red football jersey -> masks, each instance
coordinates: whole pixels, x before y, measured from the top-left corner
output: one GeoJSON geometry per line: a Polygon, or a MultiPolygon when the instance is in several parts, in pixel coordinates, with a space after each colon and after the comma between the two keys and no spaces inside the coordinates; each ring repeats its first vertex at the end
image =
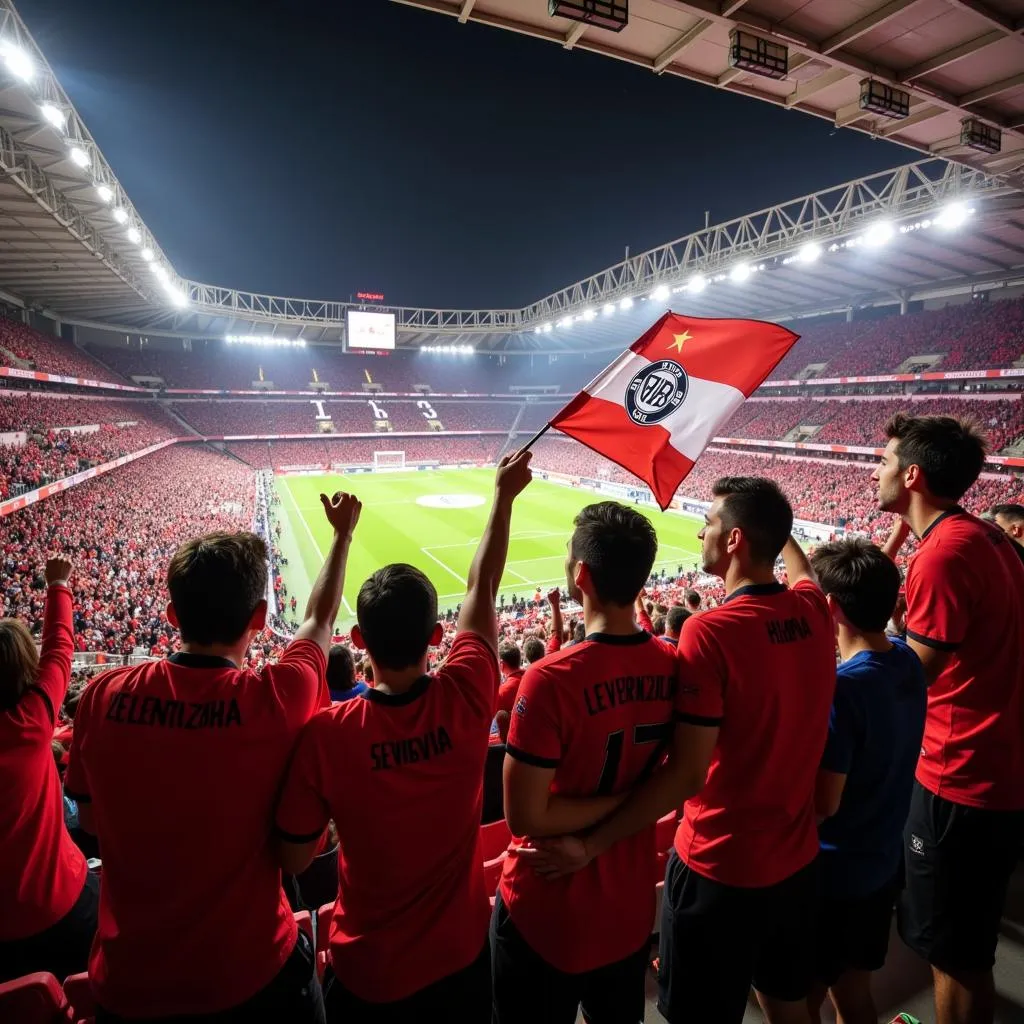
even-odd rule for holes
{"type": "Polygon", "coordinates": [[[385,1003],[401,999],[465,967],[479,956],[486,940],[490,909],[479,840],[483,774],[499,678],[496,654],[485,639],[470,631],[458,634],[439,672],[421,678],[405,693],[392,694],[373,689],[315,716],[303,732],[290,768],[276,815],[276,830],[281,837],[296,842],[310,841],[333,817],[339,834],[339,891],[329,932],[333,970],[345,986],[363,1000],[385,1003]]]}
{"type": "Polygon", "coordinates": [[[917,778],[924,787],[950,802],[996,810],[1024,809],[1024,568],[1012,542],[1001,530],[957,508],[942,515],[924,534],[907,570],[907,637],[923,645],[952,653],[947,666],[928,690],[928,709],[917,778]]]}
{"type": "Polygon", "coordinates": [[[315,710],[329,704],[324,653],[314,642],[292,642],[277,663],[257,672],[238,669],[227,659],[179,654],[165,660],[103,673],[84,691],[77,711],[66,789],[78,801],[90,801],[103,858],[98,929],[88,969],[100,1004],[123,1016],[196,1014],[220,1011],[246,1001],[275,977],[294,948],[297,927],[281,886],[281,875],[270,846],[274,804],[295,739],[315,710]]]}
{"type": "Polygon", "coordinates": [[[824,594],[815,584],[803,580],[790,589],[779,583],[745,586],[734,591],[722,604],[684,622],[679,644],[679,683],[676,710],[678,720],[721,727],[703,790],[684,805],[684,816],[676,834],[675,849],[687,865],[700,874],[729,886],[765,887],[783,880],[811,862],[819,851],[813,792],[825,744],[836,678],[834,629],[824,594]]]}
{"type": "Polygon", "coordinates": [[[61,785],[51,746],[56,713],[63,703],[70,677],[73,649],[71,591],[65,586],[48,587],[38,677],[13,708],[0,710],[0,908],[0,942],[33,936],[59,921],[70,910],[82,892],[87,872],[86,861],[65,828],[61,785]]]}
{"type": "MultiPolygon", "coordinates": [[[[665,751],[671,728],[676,669],[675,652],[644,631],[625,636],[592,634],[583,641],[544,658],[526,670],[512,718],[506,754],[531,765],[555,768],[552,792],[576,797],[619,792],[636,784],[665,751]]],[[[561,971],[580,973],[611,963],[637,952],[649,936],[655,910],[656,856],[653,825],[619,842],[580,871],[556,881],[545,881],[513,854],[505,861],[500,891],[515,926],[538,955],[561,971]]]]}
{"type": "Polygon", "coordinates": [[[519,688],[526,669],[518,669],[510,672],[500,681],[496,711],[505,711],[511,715],[519,688]]]}

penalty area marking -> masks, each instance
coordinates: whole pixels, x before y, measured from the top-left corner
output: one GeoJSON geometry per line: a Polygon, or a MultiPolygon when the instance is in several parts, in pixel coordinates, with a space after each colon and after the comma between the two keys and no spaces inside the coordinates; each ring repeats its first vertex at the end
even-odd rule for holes
{"type": "Polygon", "coordinates": [[[448,565],[431,553],[430,549],[421,546],[421,552],[436,563],[464,586],[468,585],[467,580],[451,569],[448,565]]]}
{"type": "Polygon", "coordinates": [[[415,503],[423,507],[433,508],[464,509],[476,507],[484,504],[484,498],[474,494],[426,494],[416,498],[415,503]]]}

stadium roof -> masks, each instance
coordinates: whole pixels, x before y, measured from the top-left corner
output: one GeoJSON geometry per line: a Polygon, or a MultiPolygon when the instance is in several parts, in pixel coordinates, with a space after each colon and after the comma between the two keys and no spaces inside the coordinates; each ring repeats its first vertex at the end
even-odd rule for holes
{"type": "MultiPolygon", "coordinates": [[[[697,315],[784,318],[1024,281],[1024,192],[1009,162],[983,170],[934,158],[828,189],[693,233],[615,265],[520,309],[474,310],[396,308],[400,345],[453,344],[504,352],[598,349],[628,343],[667,306],[697,315]]],[[[8,0],[0,0],[0,286],[11,299],[74,323],[113,326],[136,333],[204,338],[246,333],[326,342],[339,340],[349,303],[262,295],[184,280],[175,274],[8,0]]],[[[693,55],[727,30],[722,15],[706,13],[707,30],[677,24],[693,5],[669,0],[632,0],[633,22],[619,36],[546,18],[546,0],[415,1],[419,5],[493,22],[514,12],[537,30],[562,31],[561,43],[610,51],[612,45],[651,43],[658,25],[695,32],[693,55]]],[[[894,16],[874,24],[847,45],[860,45],[882,29],[908,31],[902,19],[938,7],[978,16],[979,3],[956,0],[899,0],[884,7],[894,16]]],[[[771,8],[777,15],[863,11],[845,0],[732,2],[721,5],[737,16],[771,8]]],[[[992,94],[985,110],[1004,122],[1004,156],[1023,142],[1010,109],[1024,110],[1024,83],[992,94]]],[[[1005,45],[1024,55],[1024,39],[1011,23],[1024,9],[1024,0],[1002,0],[1003,40],[986,44],[982,63],[994,70],[1005,45]]],[[[814,92],[819,105],[841,85],[833,67],[835,82],[814,92]]],[[[907,128],[939,127],[948,111],[907,128]]],[[[675,68],[692,50],[681,46],[664,69],[675,68]]],[[[758,88],[794,88],[792,83],[759,80],[758,88]]],[[[966,68],[974,53],[948,60],[953,68],[966,68]]],[[[846,52],[846,45],[831,47],[830,58],[846,52]]],[[[742,75],[722,87],[744,86],[742,75]]]]}

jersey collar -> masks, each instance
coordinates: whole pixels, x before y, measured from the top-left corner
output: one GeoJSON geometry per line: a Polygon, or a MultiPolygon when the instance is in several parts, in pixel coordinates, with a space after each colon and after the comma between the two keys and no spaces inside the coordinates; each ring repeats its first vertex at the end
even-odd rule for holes
{"type": "Polygon", "coordinates": [[[624,646],[637,645],[644,643],[649,639],[649,634],[645,631],[640,631],[635,633],[620,635],[616,635],[597,632],[586,635],[585,641],[624,646]]]}
{"type": "Polygon", "coordinates": [[[201,669],[227,669],[237,670],[238,666],[232,660],[218,656],[206,655],[178,652],[169,656],[166,660],[173,664],[185,667],[201,669]]]}
{"type": "Polygon", "coordinates": [[[371,687],[365,690],[360,696],[364,699],[379,704],[391,706],[405,706],[420,698],[426,691],[431,681],[431,675],[422,675],[405,691],[397,694],[384,692],[371,687]]]}
{"type": "Polygon", "coordinates": [[[737,598],[747,596],[764,596],[777,594],[786,590],[786,586],[778,582],[758,584],[751,584],[737,589],[727,596],[722,603],[727,603],[737,598]]]}
{"type": "Polygon", "coordinates": [[[945,511],[931,523],[927,529],[922,534],[919,540],[923,542],[933,530],[944,520],[954,515],[966,514],[966,510],[958,505],[956,505],[945,511]]]}

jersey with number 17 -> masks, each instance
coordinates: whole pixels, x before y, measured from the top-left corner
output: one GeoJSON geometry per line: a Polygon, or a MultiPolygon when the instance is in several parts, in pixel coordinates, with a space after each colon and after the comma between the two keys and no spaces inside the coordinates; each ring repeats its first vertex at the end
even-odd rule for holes
{"type": "MultiPolygon", "coordinates": [[[[676,669],[676,652],[644,631],[624,636],[595,634],[530,666],[523,677],[511,717],[506,754],[526,764],[554,769],[552,792],[569,798],[619,793],[640,783],[664,756],[672,727],[676,669]]],[[[514,924],[533,950],[558,970],[575,973],[596,969],[636,953],[649,938],[655,907],[655,886],[658,874],[653,825],[618,843],[580,871],[554,882],[538,878],[529,863],[511,853],[506,861],[499,891],[514,924]]]]}

